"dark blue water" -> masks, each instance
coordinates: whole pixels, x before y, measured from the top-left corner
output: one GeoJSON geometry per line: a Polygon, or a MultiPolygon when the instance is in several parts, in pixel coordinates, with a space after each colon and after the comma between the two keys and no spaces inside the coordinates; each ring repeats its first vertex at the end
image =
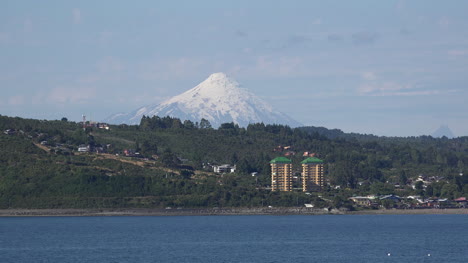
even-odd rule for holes
{"type": "Polygon", "coordinates": [[[412,262],[468,262],[468,215],[351,215],[349,216],[197,216],[175,217],[52,217],[0,218],[0,262],[199,262],[412,262]]]}

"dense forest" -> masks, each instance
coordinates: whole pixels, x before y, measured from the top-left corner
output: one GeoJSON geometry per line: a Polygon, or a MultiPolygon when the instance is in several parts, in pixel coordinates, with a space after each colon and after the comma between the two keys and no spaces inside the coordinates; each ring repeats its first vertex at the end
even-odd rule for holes
{"type": "Polygon", "coordinates": [[[385,195],[392,194],[400,196],[416,195],[428,198],[445,198],[452,199],[468,195],[468,174],[465,167],[468,163],[468,136],[451,139],[426,136],[414,137],[380,137],[371,135],[351,134],[319,127],[303,127],[294,129],[281,125],[250,124],[246,129],[233,123],[226,123],[215,129],[204,119],[196,123],[169,117],[143,117],[139,125],[105,125],[71,122],[66,119],[52,121],[15,118],[0,115],[0,208],[94,208],[117,207],[242,207],[277,206],[303,206],[306,202],[318,207],[353,207],[348,197],[359,195],[385,195]],[[320,192],[304,193],[300,191],[300,163],[305,152],[324,160],[326,185],[320,192]],[[293,162],[296,190],[289,192],[272,192],[269,188],[271,182],[269,161],[278,156],[288,156],[293,162]],[[222,164],[236,165],[235,173],[220,174],[214,173],[212,166],[222,164]]]}

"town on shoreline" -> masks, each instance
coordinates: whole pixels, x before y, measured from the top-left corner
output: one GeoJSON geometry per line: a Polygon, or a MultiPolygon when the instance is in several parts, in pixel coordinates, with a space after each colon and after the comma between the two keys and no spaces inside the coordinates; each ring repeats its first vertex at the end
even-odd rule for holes
{"type": "Polygon", "coordinates": [[[280,125],[251,124],[246,128],[227,123],[216,129],[207,125],[194,124],[170,117],[144,117],[139,125],[112,125],[89,122],[76,123],[66,120],[47,121],[0,116],[0,144],[2,145],[0,175],[0,209],[92,209],[148,209],[155,209],[160,214],[174,214],[189,211],[206,214],[242,214],[245,207],[255,207],[246,214],[273,214],[296,213],[317,214],[348,211],[407,209],[454,209],[467,207],[468,175],[466,171],[468,142],[467,138],[439,139],[429,137],[409,138],[382,138],[369,135],[346,134],[342,132],[314,127],[292,128],[280,125]],[[270,207],[288,207],[288,211],[262,210],[270,207]],[[175,212],[165,211],[170,206],[175,212]],[[223,208],[213,212],[213,207],[223,208]]]}

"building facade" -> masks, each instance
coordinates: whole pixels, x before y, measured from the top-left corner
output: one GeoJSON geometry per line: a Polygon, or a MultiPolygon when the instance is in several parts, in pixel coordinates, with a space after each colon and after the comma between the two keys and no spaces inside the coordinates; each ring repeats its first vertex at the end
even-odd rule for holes
{"type": "Polygon", "coordinates": [[[292,191],[292,162],[290,159],[283,157],[278,157],[270,161],[271,169],[272,191],[292,191]]]}
{"type": "Polygon", "coordinates": [[[315,157],[311,157],[306,159],[301,162],[302,166],[302,179],[303,191],[321,190],[324,184],[324,180],[323,175],[324,171],[323,166],[323,161],[315,157]]]}

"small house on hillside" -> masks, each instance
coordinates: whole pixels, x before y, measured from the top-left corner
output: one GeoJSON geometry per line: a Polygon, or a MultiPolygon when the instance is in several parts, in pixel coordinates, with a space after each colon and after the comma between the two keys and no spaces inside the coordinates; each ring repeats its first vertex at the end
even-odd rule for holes
{"type": "Polygon", "coordinates": [[[142,157],[139,152],[137,152],[133,149],[124,149],[123,154],[124,156],[129,157],[135,157],[140,158],[142,157]]]}
{"type": "Polygon", "coordinates": [[[453,200],[458,204],[458,206],[462,207],[466,207],[467,203],[467,198],[465,197],[461,197],[453,200]]]}
{"type": "Polygon", "coordinates": [[[393,195],[387,195],[379,197],[380,200],[389,200],[397,202],[398,202],[402,199],[400,197],[392,194],[393,195]]]}
{"type": "Polygon", "coordinates": [[[89,152],[90,150],[90,146],[88,145],[80,145],[78,148],[78,152],[89,152]]]}
{"type": "Polygon", "coordinates": [[[353,201],[356,205],[361,206],[365,206],[365,207],[373,205],[370,199],[367,197],[357,196],[355,197],[350,197],[349,199],[353,201]]]}
{"type": "Polygon", "coordinates": [[[228,164],[222,164],[224,165],[214,166],[213,167],[213,171],[216,173],[234,173],[236,169],[236,165],[232,166],[228,164]]]}
{"type": "Polygon", "coordinates": [[[97,126],[99,129],[104,129],[109,130],[110,128],[108,124],[106,123],[98,123],[97,126]]]}
{"type": "Polygon", "coordinates": [[[8,129],[4,131],[4,134],[7,135],[13,135],[17,132],[13,129],[8,129]]]}

